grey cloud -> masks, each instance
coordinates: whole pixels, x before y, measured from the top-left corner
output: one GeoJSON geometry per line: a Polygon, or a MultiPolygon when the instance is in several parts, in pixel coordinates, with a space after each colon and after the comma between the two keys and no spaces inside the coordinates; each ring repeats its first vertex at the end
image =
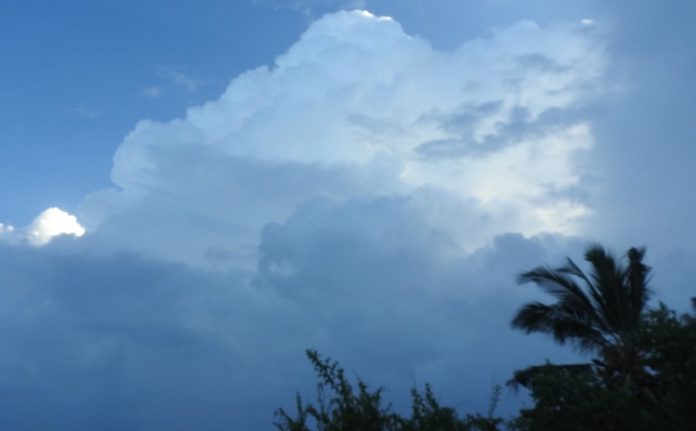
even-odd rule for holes
{"type": "MultiPolygon", "coordinates": [[[[274,408],[290,404],[295,390],[313,393],[312,372],[301,356],[304,348],[313,347],[342,361],[347,367],[375,384],[384,384],[400,408],[407,401],[409,385],[431,381],[447,401],[467,400],[462,410],[484,409],[491,381],[504,382],[514,368],[549,357],[567,358],[544,340],[528,339],[507,329],[507,317],[526,295],[512,283],[514,272],[528,263],[554,254],[564,247],[557,238],[525,239],[517,235],[502,236],[490,247],[468,257],[458,252],[449,236],[427,226],[421,210],[407,197],[359,198],[342,203],[326,199],[307,201],[282,223],[267,225],[261,238],[258,271],[207,272],[122,253],[106,253],[91,249],[96,244],[62,237],[41,250],[0,245],[0,315],[5,329],[0,332],[0,375],[5,376],[0,392],[18,407],[0,419],[5,428],[43,427],[50,421],[57,430],[118,429],[149,430],[200,427],[207,429],[269,429],[274,408]],[[505,351],[508,356],[487,360],[485,371],[480,361],[505,351]],[[528,260],[520,262],[512,257],[523,251],[528,260]],[[529,344],[539,347],[530,354],[529,344]],[[40,408],[42,415],[31,415],[40,408]]],[[[511,410],[520,400],[509,394],[504,409],[511,410]]]]}
{"type": "Polygon", "coordinates": [[[3,300],[0,310],[4,330],[0,334],[2,387],[0,393],[17,408],[7,410],[0,420],[5,429],[29,429],[47,427],[58,430],[117,429],[225,429],[234,428],[249,429],[268,424],[283,392],[291,393],[294,387],[281,384],[286,374],[281,366],[283,357],[276,354],[270,362],[259,357],[275,350],[262,336],[271,332],[273,324],[257,314],[267,310],[254,304],[262,298],[245,295],[239,275],[218,276],[192,272],[179,266],[150,261],[131,255],[88,256],[85,252],[55,253],[0,246],[0,284],[3,300]],[[268,387],[267,392],[258,393],[258,387],[268,387]]]}
{"type": "Polygon", "coordinates": [[[597,202],[604,210],[598,214],[594,234],[600,237],[609,236],[625,243],[637,238],[662,251],[692,249],[696,244],[696,238],[692,235],[696,197],[693,189],[696,179],[693,163],[696,158],[696,129],[692,126],[696,103],[696,89],[692,84],[696,58],[691,42],[696,35],[691,24],[696,13],[696,5],[691,2],[678,2],[667,7],[647,1],[635,1],[631,5],[607,4],[601,9],[612,27],[607,39],[609,52],[614,59],[606,77],[619,88],[591,112],[598,140],[605,143],[595,155],[594,160],[603,173],[601,180],[606,187],[597,202]]]}
{"type": "Polygon", "coordinates": [[[521,66],[525,67],[537,72],[542,72],[545,70],[556,70],[560,69],[561,71],[566,70],[568,66],[557,66],[553,59],[541,54],[535,53],[519,56],[517,59],[521,66]]]}
{"type": "MultiPolygon", "coordinates": [[[[270,225],[265,228],[261,246],[259,272],[254,283],[262,289],[271,289],[295,302],[306,314],[314,316],[316,326],[323,334],[315,346],[348,364],[370,380],[385,384],[403,405],[410,384],[431,381],[452,404],[466,398],[465,409],[485,409],[485,396],[493,383],[504,383],[518,362],[540,360],[524,346],[537,345],[542,353],[566,360],[571,356],[560,354],[543,340],[526,339],[508,329],[508,318],[523,301],[532,297],[533,289],[521,289],[514,285],[514,274],[569,247],[579,248],[580,242],[551,236],[528,240],[515,233],[498,237],[491,246],[469,256],[458,253],[451,238],[428,227],[418,210],[406,198],[393,197],[351,201],[342,205],[323,200],[311,202],[300,208],[283,225],[270,225]]],[[[504,409],[509,413],[519,401],[507,393],[504,409]]]]}
{"type": "MultiPolygon", "coordinates": [[[[309,200],[297,207],[287,219],[266,225],[260,238],[258,268],[246,271],[211,272],[145,258],[134,254],[98,251],[98,239],[59,238],[41,250],[0,244],[0,375],[0,393],[13,407],[0,420],[3,429],[50,427],[59,430],[121,429],[146,430],[198,428],[210,429],[271,429],[272,411],[278,406],[291,406],[295,389],[309,397],[314,390],[312,371],[303,358],[302,349],[312,347],[342,362],[350,372],[389,389],[385,395],[398,409],[407,406],[409,386],[431,382],[443,402],[467,411],[486,411],[491,385],[506,382],[514,369],[549,359],[559,362],[579,360],[570,350],[557,348],[545,337],[524,335],[509,329],[509,318],[524,301],[544,298],[533,286],[515,286],[516,273],[543,263],[560,264],[564,255],[580,258],[586,240],[550,234],[527,238],[515,232],[496,236],[489,245],[465,255],[447,233],[432,227],[421,204],[411,197],[395,195],[387,197],[368,196],[342,201],[326,198],[309,200]]],[[[649,261],[659,269],[653,281],[662,299],[682,298],[687,292],[692,251],[666,256],[649,254],[649,261]]],[[[503,414],[512,413],[524,397],[504,391],[500,409],[503,414]]]]}
{"type": "Polygon", "coordinates": [[[185,147],[173,148],[160,156],[154,174],[169,181],[162,187],[150,184],[142,186],[149,197],[144,199],[121,194],[119,198],[126,199],[127,211],[122,211],[113,201],[110,194],[98,193],[86,199],[82,209],[93,214],[106,210],[110,217],[92,234],[92,241],[111,250],[142,250],[172,261],[184,261],[190,264],[221,268],[237,263],[247,264],[254,261],[259,231],[264,224],[274,221],[282,221],[285,215],[291,212],[297,203],[318,196],[342,199],[347,196],[380,191],[372,185],[379,182],[381,188],[394,188],[393,172],[400,166],[389,159],[377,159],[365,166],[350,164],[328,166],[317,163],[297,163],[228,156],[217,151],[185,147]]]}

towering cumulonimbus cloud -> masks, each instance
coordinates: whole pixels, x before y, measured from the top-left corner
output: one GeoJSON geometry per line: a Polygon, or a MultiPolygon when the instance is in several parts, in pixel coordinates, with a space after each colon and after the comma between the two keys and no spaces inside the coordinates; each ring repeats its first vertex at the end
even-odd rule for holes
{"type": "Polygon", "coordinates": [[[254,265],[261,228],[267,223],[284,221],[300,203],[320,196],[342,202],[359,196],[408,195],[413,205],[423,210],[431,227],[448,232],[463,250],[473,250],[503,231],[532,235],[542,232],[577,233],[581,222],[591,211],[576,192],[587,172],[580,162],[593,143],[591,126],[574,112],[600,89],[594,83],[603,71],[604,55],[591,27],[580,23],[543,28],[530,21],[494,30],[488,37],[470,40],[452,52],[436,51],[423,39],[406,34],[395,20],[360,11],[330,14],[314,22],[301,37],[273,66],[253,69],[233,79],[221,98],[189,109],[184,117],[165,123],[144,120],[123,140],[114,157],[112,180],[117,188],[92,193],[83,203],[81,217],[87,227],[98,230],[111,246],[144,252],[173,261],[216,267],[254,265]]]}

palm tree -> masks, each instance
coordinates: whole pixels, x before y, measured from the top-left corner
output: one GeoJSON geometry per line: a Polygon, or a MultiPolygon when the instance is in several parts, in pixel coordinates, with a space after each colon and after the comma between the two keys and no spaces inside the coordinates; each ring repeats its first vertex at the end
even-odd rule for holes
{"type": "Polygon", "coordinates": [[[534,283],[554,297],[557,302],[550,304],[534,302],[522,306],[512,321],[512,326],[530,333],[535,332],[550,333],[560,345],[570,341],[581,350],[599,353],[602,360],[595,362],[610,372],[628,376],[634,373],[639,365],[638,353],[634,343],[634,338],[640,326],[643,313],[651,292],[647,285],[650,268],[643,264],[645,248],[630,248],[625,257],[627,261],[625,265],[600,246],[594,245],[586,249],[585,258],[592,270],[587,274],[569,257],[565,265],[555,269],[544,266],[519,274],[518,284],[534,283]]]}

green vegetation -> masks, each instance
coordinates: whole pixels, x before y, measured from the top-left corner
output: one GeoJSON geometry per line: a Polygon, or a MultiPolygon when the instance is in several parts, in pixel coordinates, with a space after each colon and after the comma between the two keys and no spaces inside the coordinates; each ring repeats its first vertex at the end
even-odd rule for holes
{"type": "Polygon", "coordinates": [[[276,413],[276,425],[280,431],[500,431],[504,429],[522,431],[572,430],[583,431],[606,430],[651,430],[696,431],[696,299],[692,300],[694,313],[679,315],[662,303],[655,309],[646,308],[650,292],[647,284],[650,268],[643,263],[645,250],[632,248],[626,254],[625,263],[613,257],[601,247],[593,246],[584,254],[591,271],[585,274],[570,258],[561,268],[538,267],[519,276],[519,284],[534,283],[556,299],[554,303],[533,302],[522,306],[512,321],[512,327],[526,331],[548,333],[560,344],[569,342],[581,350],[596,355],[590,363],[565,365],[542,364],[517,371],[510,381],[511,386],[528,390],[535,404],[530,408],[521,410],[517,416],[506,420],[493,416],[500,388],[494,390],[488,415],[470,414],[461,417],[455,409],[440,405],[428,384],[422,392],[412,389],[412,407],[410,416],[399,415],[382,402],[382,389],[371,390],[360,378],[354,388],[338,364],[310,350],[307,354],[320,379],[316,404],[306,403],[297,395],[295,417],[280,408],[276,413]]]}

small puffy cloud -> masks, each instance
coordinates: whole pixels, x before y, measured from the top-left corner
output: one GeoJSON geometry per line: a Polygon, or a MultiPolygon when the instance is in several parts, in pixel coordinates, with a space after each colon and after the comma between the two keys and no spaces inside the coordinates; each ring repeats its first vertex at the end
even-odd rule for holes
{"type": "MultiPolygon", "coordinates": [[[[184,117],[165,123],[142,120],[117,148],[111,177],[117,188],[94,193],[83,202],[80,215],[89,229],[97,228],[107,244],[194,265],[254,265],[260,231],[266,223],[283,221],[302,203],[321,196],[343,201],[363,196],[402,195],[422,204],[431,228],[449,232],[461,249],[474,250],[504,231],[534,235],[542,232],[579,233],[582,220],[592,211],[577,191],[588,171],[581,161],[593,145],[592,126],[576,113],[599,89],[596,84],[604,65],[604,51],[592,33],[571,24],[543,27],[529,21],[494,30],[489,36],[464,42],[456,51],[435,51],[426,40],[406,34],[398,22],[361,11],[334,13],[317,20],[272,66],[253,69],[233,79],[219,99],[189,109],[184,117]]],[[[171,68],[166,74],[187,89],[196,86],[171,68]]]]}
{"type": "Polygon", "coordinates": [[[47,244],[54,238],[61,235],[71,235],[79,237],[85,234],[85,228],[79,224],[76,217],[56,207],[52,207],[45,210],[36,217],[29,227],[26,228],[25,235],[30,244],[39,247],[47,244]]]}

